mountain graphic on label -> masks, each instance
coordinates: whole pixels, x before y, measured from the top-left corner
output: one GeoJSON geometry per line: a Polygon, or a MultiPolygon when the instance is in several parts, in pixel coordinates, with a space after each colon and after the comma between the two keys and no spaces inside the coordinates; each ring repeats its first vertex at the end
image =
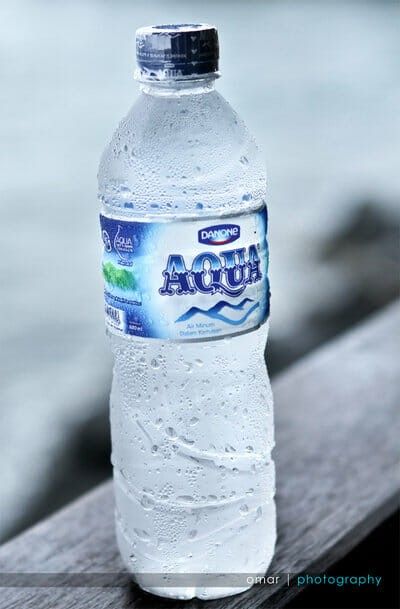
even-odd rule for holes
{"type": "Polygon", "coordinates": [[[239,325],[245,322],[252,312],[256,310],[259,306],[259,302],[255,302],[249,298],[244,298],[241,302],[235,305],[225,301],[221,300],[208,310],[204,310],[195,306],[192,307],[185,313],[178,318],[175,323],[187,321],[197,315],[203,316],[211,319],[215,319],[231,325],[239,325]],[[235,311],[242,311],[247,309],[244,315],[238,319],[231,319],[225,315],[221,314],[221,311],[226,308],[235,311]],[[255,303],[248,307],[246,306],[251,304],[250,303],[255,303]]]}
{"type": "Polygon", "coordinates": [[[133,242],[131,232],[126,226],[126,229],[123,225],[119,224],[118,227],[117,232],[114,238],[114,248],[117,253],[119,257],[119,263],[126,266],[132,266],[133,250],[133,242]]]}

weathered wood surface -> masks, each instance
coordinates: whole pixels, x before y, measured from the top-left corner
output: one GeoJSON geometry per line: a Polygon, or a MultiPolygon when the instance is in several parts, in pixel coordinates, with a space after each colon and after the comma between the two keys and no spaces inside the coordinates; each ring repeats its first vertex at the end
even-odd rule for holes
{"type": "MultiPolygon", "coordinates": [[[[396,303],[347,334],[305,358],[279,377],[274,383],[277,445],[274,452],[277,466],[278,543],[270,573],[310,571],[321,572],[340,558],[395,509],[400,487],[399,448],[399,390],[400,368],[399,346],[400,308],[396,303]]],[[[114,539],[112,487],[107,483],[0,548],[0,583],[4,585],[10,572],[116,573],[122,569],[114,539]]],[[[181,602],[165,601],[141,592],[135,585],[106,588],[51,587],[32,588],[0,588],[0,609],[81,609],[183,607],[181,602]]],[[[251,609],[283,606],[298,590],[282,587],[255,586],[246,594],[210,602],[212,609],[251,609]]],[[[186,603],[185,608],[208,607],[207,603],[194,600],[186,603]]]]}

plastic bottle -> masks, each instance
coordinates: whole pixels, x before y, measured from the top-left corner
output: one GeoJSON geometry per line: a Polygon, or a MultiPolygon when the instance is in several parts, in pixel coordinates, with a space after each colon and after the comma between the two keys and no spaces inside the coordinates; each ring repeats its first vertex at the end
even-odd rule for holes
{"type": "Polygon", "coordinates": [[[272,394],[263,356],[268,332],[269,298],[266,196],[266,182],[261,154],[242,121],[213,86],[218,74],[218,38],[216,28],[201,23],[140,28],[137,32],[137,77],[141,84],[141,94],[119,126],[102,157],[99,172],[106,324],[115,360],[111,398],[112,460],[114,468],[117,540],[125,565],[143,588],[158,595],[177,598],[214,598],[235,594],[252,586],[247,575],[264,574],[272,558],[276,535],[274,489],[272,394]]]}

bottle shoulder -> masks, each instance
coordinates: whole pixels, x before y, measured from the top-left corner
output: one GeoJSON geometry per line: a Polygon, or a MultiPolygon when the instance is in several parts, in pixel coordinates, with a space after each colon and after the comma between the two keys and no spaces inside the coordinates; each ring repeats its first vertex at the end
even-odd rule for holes
{"type": "Polygon", "coordinates": [[[119,207],[132,207],[142,213],[148,207],[173,210],[177,213],[188,210],[219,211],[224,214],[225,208],[238,210],[242,207],[258,207],[265,196],[265,172],[262,154],[243,122],[225,99],[216,90],[199,95],[186,95],[178,97],[162,97],[142,93],[118,127],[110,143],[104,151],[99,168],[99,192],[104,204],[119,207]]]}

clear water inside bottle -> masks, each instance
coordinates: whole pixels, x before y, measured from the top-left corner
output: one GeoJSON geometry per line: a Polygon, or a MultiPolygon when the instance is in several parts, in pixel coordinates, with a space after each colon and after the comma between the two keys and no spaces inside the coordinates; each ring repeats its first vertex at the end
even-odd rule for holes
{"type": "MultiPolygon", "coordinates": [[[[215,598],[239,592],[251,586],[245,581],[237,583],[229,574],[259,574],[265,572],[273,555],[276,533],[274,497],[273,430],[272,395],[264,358],[268,329],[267,322],[250,332],[213,340],[189,342],[127,336],[109,331],[115,361],[111,398],[112,456],[115,485],[117,539],[124,562],[142,587],[156,594],[178,598],[215,598]],[[199,579],[196,574],[222,574],[221,586],[199,579]],[[173,574],[187,574],[174,585],[173,574]]],[[[193,218],[221,219],[228,214],[246,214],[264,204],[266,184],[262,158],[253,139],[237,115],[214,87],[214,78],[206,78],[198,82],[146,84],[134,106],[118,128],[102,157],[99,173],[99,194],[103,213],[112,218],[178,222],[193,218]]]]}

